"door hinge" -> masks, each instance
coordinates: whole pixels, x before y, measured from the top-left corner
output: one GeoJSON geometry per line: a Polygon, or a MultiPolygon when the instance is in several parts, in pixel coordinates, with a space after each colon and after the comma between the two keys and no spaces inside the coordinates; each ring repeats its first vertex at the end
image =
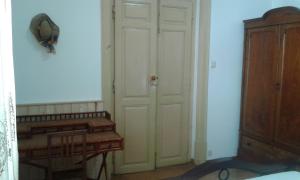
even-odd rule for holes
{"type": "Polygon", "coordinates": [[[154,164],[156,170],[157,167],[157,152],[154,152],[154,164]]]}
{"type": "Polygon", "coordinates": [[[158,22],[157,30],[157,34],[160,34],[160,27],[158,22]]]}
{"type": "Polygon", "coordinates": [[[115,80],[113,80],[112,85],[112,93],[115,94],[115,80]]]}
{"type": "Polygon", "coordinates": [[[158,16],[157,21],[157,34],[160,34],[160,12],[158,12],[157,18],[158,16]]]}
{"type": "Polygon", "coordinates": [[[115,19],[116,14],[115,5],[113,5],[112,8],[112,19],[115,19]]]}

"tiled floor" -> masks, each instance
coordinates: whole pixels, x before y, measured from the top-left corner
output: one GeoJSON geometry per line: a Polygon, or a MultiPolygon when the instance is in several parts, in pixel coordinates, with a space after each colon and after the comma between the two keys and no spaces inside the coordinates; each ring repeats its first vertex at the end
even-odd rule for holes
{"type": "Polygon", "coordinates": [[[155,180],[164,179],[172,177],[178,176],[186,172],[194,167],[196,167],[191,163],[187,164],[175,166],[167,167],[160,168],[152,171],[143,172],[139,173],[126,174],[122,175],[114,175],[112,178],[112,180],[155,180]]]}
{"type": "MultiPolygon", "coordinates": [[[[165,179],[178,176],[186,172],[194,167],[195,167],[192,163],[188,163],[190,164],[187,164],[175,166],[160,168],[153,171],[129,174],[119,175],[114,175],[111,180],[156,180],[165,179]]],[[[255,177],[256,175],[252,173],[245,171],[244,171],[232,169],[230,171],[230,179],[228,180],[240,180],[248,178],[255,177]]],[[[216,172],[208,175],[200,179],[203,180],[218,180],[218,172],[216,172]]]]}

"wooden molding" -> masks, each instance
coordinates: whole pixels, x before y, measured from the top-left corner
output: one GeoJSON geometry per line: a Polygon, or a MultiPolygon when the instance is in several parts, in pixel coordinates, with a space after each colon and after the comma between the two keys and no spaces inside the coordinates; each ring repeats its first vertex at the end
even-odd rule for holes
{"type": "Polygon", "coordinates": [[[103,105],[105,110],[108,111],[114,116],[114,96],[113,92],[114,72],[114,23],[112,11],[114,1],[110,0],[102,0],[101,3],[102,6],[101,11],[102,17],[101,15],[102,31],[102,47],[101,51],[102,63],[101,61],[102,67],[102,89],[103,105]]]}
{"type": "Polygon", "coordinates": [[[285,24],[299,22],[300,16],[299,11],[300,13],[300,9],[296,8],[297,7],[286,6],[288,7],[283,7],[277,8],[270,10],[267,12],[260,18],[253,19],[247,20],[244,21],[246,29],[247,28],[253,28],[262,26],[266,27],[267,26],[271,26],[281,24],[285,24]]]}
{"type": "Polygon", "coordinates": [[[210,30],[211,8],[211,0],[204,0],[200,2],[200,25],[199,38],[200,38],[198,66],[198,77],[197,82],[198,88],[197,99],[196,132],[195,156],[196,165],[205,162],[207,159],[207,142],[206,144],[207,138],[207,107],[208,85],[209,58],[210,34],[210,30]]]}

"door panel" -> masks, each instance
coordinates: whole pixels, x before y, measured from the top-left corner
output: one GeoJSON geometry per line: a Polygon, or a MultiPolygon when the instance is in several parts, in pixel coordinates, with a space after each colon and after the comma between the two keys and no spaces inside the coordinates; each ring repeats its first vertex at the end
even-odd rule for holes
{"type": "Polygon", "coordinates": [[[282,32],[284,34],[283,45],[284,49],[283,58],[283,66],[281,96],[280,107],[279,109],[280,111],[277,128],[276,137],[275,139],[282,144],[299,151],[300,149],[300,133],[299,129],[300,125],[300,113],[299,109],[300,105],[300,78],[299,74],[300,70],[300,23],[295,25],[288,25],[283,27],[282,32]]]}
{"type": "Polygon", "coordinates": [[[159,37],[159,46],[158,71],[159,81],[158,85],[157,112],[157,153],[156,162],[158,167],[188,162],[188,154],[189,138],[188,133],[189,115],[190,93],[191,69],[191,32],[192,10],[192,3],[178,0],[160,0],[159,37]]]}
{"type": "Polygon", "coordinates": [[[128,107],[124,108],[125,126],[125,128],[124,139],[128,139],[130,140],[125,143],[125,149],[126,149],[124,157],[124,163],[127,164],[141,164],[146,163],[149,161],[149,157],[147,153],[147,150],[149,142],[149,133],[147,129],[148,124],[147,121],[149,115],[148,114],[148,107],[146,106],[137,106],[135,107],[128,107]],[[139,136],[136,135],[138,134],[139,136]]]}
{"type": "Polygon", "coordinates": [[[244,103],[242,118],[243,118],[242,125],[243,131],[253,136],[258,136],[259,138],[271,141],[273,138],[274,120],[276,116],[276,106],[278,95],[278,91],[276,86],[277,82],[277,75],[279,62],[280,46],[280,35],[278,27],[269,27],[260,29],[250,30],[247,32],[246,57],[244,77],[244,92],[243,99],[244,103]]]}
{"type": "Polygon", "coordinates": [[[184,61],[183,61],[185,53],[184,54],[185,48],[184,50],[185,42],[185,33],[181,31],[177,32],[168,31],[166,30],[161,31],[161,36],[163,44],[160,44],[161,51],[162,55],[159,63],[159,68],[163,70],[160,72],[159,76],[160,78],[160,82],[159,87],[163,96],[180,95],[183,93],[183,85],[184,61]]]}
{"type": "Polygon", "coordinates": [[[139,3],[135,2],[131,3],[132,2],[128,2],[124,4],[124,18],[127,19],[140,19],[142,21],[149,21],[151,16],[151,8],[149,4],[143,2],[139,3]]]}
{"type": "Polygon", "coordinates": [[[124,80],[125,97],[141,97],[149,95],[148,89],[149,89],[148,83],[149,71],[149,49],[150,51],[149,43],[144,43],[149,41],[150,34],[149,29],[125,28],[123,29],[124,45],[124,53],[123,55],[125,68],[124,66],[125,75],[124,80]]]}
{"type": "Polygon", "coordinates": [[[116,156],[116,173],[123,173],[150,170],[154,169],[155,125],[156,88],[149,85],[149,76],[156,73],[156,63],[157,57],[156,46],[157,42],[156,38],[157,26],[157,7],[156,0],[141,0],[137,1],[123,0],[118,0],[115,2],[116,9],[115,28],[116,49],[115,68],[115,101],[115,115],[118,132],[124,137],[125,148],[122,152],[118,152],[116,156]]]}
{"type": "Polygon", "coordinates": [[[181,139],[182,135],[182,131],[178,131],[178,129],[182,128],[180,126],[182,119],[182,111],[181,113],[182,108],[182,104],[172,104],[168,105],[161,105],[161,118],[162,122],[160,122],[161,125],[163,130],[161,136],[161,143],[164,144],[168,144],[168,146],[163,146],[161,149],[161,154],[159,154],[163,157],[171,158],[180,156],[181,150],[181,144],[178,143],[178,139],[181,139]],[[178,133],[173,133],[176,132],[178,133]]]}

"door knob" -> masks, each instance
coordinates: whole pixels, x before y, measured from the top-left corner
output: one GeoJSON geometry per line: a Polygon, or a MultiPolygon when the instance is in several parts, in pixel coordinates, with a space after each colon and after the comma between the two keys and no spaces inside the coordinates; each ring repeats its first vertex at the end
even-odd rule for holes
{"type": "Polygon", "coordinates": [[[151,75],[149,79],[150,81],[150,85],[153,86],[157,86],[158,80],[158,76],[154,75],[151,75]]]}
{"type": "Polygon", "coordinates": [[[150,77],[150,81],[154,81],[158,80],[158,76],[154,75],[153,75],[151,76],[150,77]]]}

